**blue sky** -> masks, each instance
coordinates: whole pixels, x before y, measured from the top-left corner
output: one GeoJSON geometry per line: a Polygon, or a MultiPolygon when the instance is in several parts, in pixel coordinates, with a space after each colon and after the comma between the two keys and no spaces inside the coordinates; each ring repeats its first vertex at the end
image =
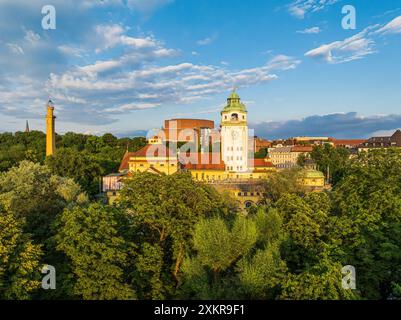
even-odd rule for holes
{"type": "Polygon", "coordinates": [[[219,111],[232,87],[236,86],[248,108],[250,127],[255,128],[257,135],[272,138],[300,135],[328,135],[341,138],[366,137],[375,134],[386,134],[401,126],[401,3],[389,0],[364,0],[356,1],[334,0],[220,0],[80,0],[0,0],[0,131],[23,130],[26,118],[33,129],[44,130],[45,103],[50,96],[56,105],[58,132],[74,131],[99,134],[110,132],[121,135],[133,135],[136,131],[160,127],[165,119],[181,117],[214,119],[219,124],[219,111]],[[51,3],[57,10],[57,30],[42,30],[41,7],[51,3]],[[344,16],[341,11],[344,5],[353,5],[356,10],[356,30],[344,30],[340,24],[344,16]]]}

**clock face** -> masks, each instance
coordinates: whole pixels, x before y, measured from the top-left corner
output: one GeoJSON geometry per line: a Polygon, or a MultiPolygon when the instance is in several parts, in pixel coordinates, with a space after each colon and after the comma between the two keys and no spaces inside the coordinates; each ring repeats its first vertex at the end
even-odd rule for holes
{"type": "Polygon", "coordinates": [[[237,130],[233,130],[235,131],[232,131],[231,135],[232,135],[233,140],[237,140],[239,137],[239,132],[237,130]]]}

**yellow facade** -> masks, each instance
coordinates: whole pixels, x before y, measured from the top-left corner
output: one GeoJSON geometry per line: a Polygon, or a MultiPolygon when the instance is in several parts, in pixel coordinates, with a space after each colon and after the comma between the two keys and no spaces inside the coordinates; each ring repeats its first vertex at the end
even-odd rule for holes
{"type": "Polygon", "coordinates": [[[229,181],[248,181],[266,179],[270,173],[277,170],[274,168],[269,168],[269,169],[250,172],[232,172],[223,170],[201,169],[194,169],[188,170],[196,181],[212,182],[229,181]]]}
{"type": "Polygon", "coordinates": [[[321,190],[325,188],[325,178],[322,172],[315,170],[311,169],[307,169],[302,172],[302,176],[300,179],[300,183],[304,186],[308,188],[310,188],[314,190],[321,190]]]}
{"type": "Polygon", "coordinates": [[[156,157],[158,158],[135,157],[131,157],[129,163],[129,171],[133,173],[136,172],[142,172],[153,171],[156,173],[163,173],[168,175],[173,174],[177,172],[179,168],[178,162],[176,158],[167,158],[169,157],[162,158],[156,157]]]}
{"type": "Polygon", "coordinates": [[[55,123],[54,108],[51,101],[49,101],[47,105],[46,126],[46,156],[50,156],[54,155],[56,149],[55,142],[55,123]]]}

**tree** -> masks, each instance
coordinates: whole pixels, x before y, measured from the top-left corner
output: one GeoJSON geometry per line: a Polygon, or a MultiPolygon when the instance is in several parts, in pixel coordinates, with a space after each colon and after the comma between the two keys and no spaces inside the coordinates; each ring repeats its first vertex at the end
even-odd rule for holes
{"type": "Polygon", "coordinates": [[[280,199],[281,196],[287,193],[298,194],[305,194],[305,189],[300,182],[300,169],[290,169],[288,170],[283,170],[278,172],[274,172],[268,176],[264,186],[265,192],[268,200],[274,202],[280,199]]]}
{"type": "Polygon", "coordinates": [[[39,245],[33,244],[28,234],[23,233],[23,220],[15,218],[11,212],[7,211],[0,205],[0,299],[29,299],[32,293],[40,287],[40,280],[39,282],[40,272],[39,263],[42,252],[39,245]]]}
{"type": "Polygon", "coordinates": [[[233,298],[237,295],[238,285],[235,285],[236,281],[234,270],[237,262],[243,257],[247,255],[256,243],[258,235],[256,225],[254,222],[241,215],[237,215],[230,229],[227,223],[221,218],[202,219],[196,226],[193,239],[194,249],[196,254],[186,259],[183,266],[183,280],[180,290],[183,295],[190,298],[211,299],[233,298]]]}
{"type": "Polygon", "coordinates": [[[63,212],[57,220],[55,225],[58,231],[56,236],[57,250],[61,251],[68,257],[73,275],[74,286],[73,293],[78,297],[89,300],[130,299],[134,298],[135,294],[129,283],[126,275],[129,265],[129,260],[133,252],[134,246],[123,238],[120,233],[124,223],[124,219],[117,208],[97,204],[92,204],[87,207],[76,206],[63,212]]]}
{"type": "Polygon", "coordinates": [[[371,299],[386,298],[390,296],[393,290],[392,284],[398,282],[401,277],[400,265],[401,261],[401,177],[399,173],[401,169],[401,151],[396,149],[385,149],[361,153],[351,161],[343,179],[337,184],[333,194],[333,201],[334,215],[332,219],[333,227],[332,238],[337,244],[338,248],[335,252],[337,259],[355,267],[358,275],[358,284],[363,296],[371,299]]]}
{"type": "Polygon", "coordinates": [[[51,174],[50,170],[45,166],[31,162],[23,161],[18,167],[14,167],[7,172],[0,174],[0,202],[7,210],[11,212],[18,218],[24,218],[26,222],[24,230],[32,234],[34,240],[40,242],[48,239],[51,232],[50,227],[55,217],[70,203],[87,201],[85,194],[83,194],[79,186],[71,180],[51,174]]]}
{"type": "MultiPolygon", "coordinates": [[[[125,180],[124,187],[120,194],[119,206],[131,217],[133,231],[137,236],[135,240],[138,246],[142,246],[139,255],[145,254],[141,259],[145,260],[149,259],[149,253],[154,260],[157,252],[157,258],[162,267],[162,272],[153,272],[152,283],[163,283],[163,287],[157,284],[157,289],[152,287],[151,292],[138,292],[138,296],[148,297],[152,296],[165,297],[171,295],[179,278],[180,268],[186,252],[190,247],[190,243],[194,227],[200,219],[207,216],[228,214],[228,209],[223,198],[212,187],[193,181],[190,174],[180,173],[172,175],[157,175],[149,173],[135,173],[132,178],[125,180]],[[141,245],[147,243],[156,248],[152,250],[141,245]],[[159,280],[155,280],[155,276],[159,276],[159,280]],[[158,289],[162,290],[156,293],[158,289]]],[[[144,288],[151,288],[152,284],[144,284],[151,280],[147,272],[138,275],[137,282],[143,282],[144,288]]]]}
{"type": "Polygon", "coordinates": [[[311,159],[315,161],[317,165],[317,169],[321,171],[327,176],[329,172],[331,184],[335,185],[344,175],[345,169],[348,163],[350,155],[349,150],[345,148],[340,147],[336,148],[328,144],[321,146],[315,146],[312,151],[310,155],[311,159]]]}
{"type": "Polygon", "coordinates": [[[254,256],[250,258],[241,260],[238,264],[239,275],[241,290],[247,299],[275,299],[281,289],[281,284],[284,280],[287,272],[286,264],[281,258],[278,242],[274,244],[266,246],[266,248],[257,250],[254,256]]]}
{"type": "Polygon", "coordinates": [[[100,179],[102,175],[108,174],[111,169],[105,171],[96,158],[85,151],[79,152],[73,149],[59,149],[55,155],[47,158],[46,160],[46,164],[54,174],[74,179],[89,195],[93,196],[99,193],[100,179]]]}
{"type": "Polygon", "coordinates": [[[334,263],[324,258],[322,261],[300,274],[291,274],[287,279],[282,282],[282,292],[278,299],[289,300],[344,300],[357,299],[358,295],[351,290],[342,289],[342,278],[343,276],[341,272],[342,266],[338,263],[334,263]]]}

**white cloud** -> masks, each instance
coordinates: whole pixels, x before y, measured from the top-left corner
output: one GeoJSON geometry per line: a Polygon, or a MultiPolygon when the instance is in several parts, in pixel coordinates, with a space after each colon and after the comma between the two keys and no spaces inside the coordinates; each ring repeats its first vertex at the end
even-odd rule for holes
{"type": "Polygon", "coordinates": [[[394,19],[378,30],[377,29],[377,33],[388,34],[394,34],[401,33],[401,16],[399,16],[394,19]]]}
{"type": "Polygon", "coordinates": [[[289,5],[288,6],[288,10],[290,14],[300,19],[304,19],[305,15],[309,13],[314,13],[322,10],[326,7],[334,4],[340,1],[341,0],[295,0],[289,5]]]}
{"type": "MultiPolygon", "coordinates": [[[[112,119],[113,115],[129,112],[133,110],[148,109],[170,104],[187,104],[217,93],[226,91],[234,86],[245,87],[278,79],[277,73],[294,68],[301,62],[293,58],[283,55],[279,55],[270,60],[266,65],[260,67],[233,71],[226,70],[219,66],[207,66],[190,63],[185,63],[163,66],[143,65],[133,70],[129,68],[125,70],[125,65],[119,66],[125,71],[114,73],[103,73],[104,69],[116,67],[114,65],[110,66],[105,62],[101,62],[76,68],[68,71],[63,74],[52,74],[46,86],[52,97],[60,92],[69,98],[74,97],[77,101],[84,100],[89,102],[100,116],[104,119],[112,119]]],[[[68,104],[61,95],[59,103],[68,104]]],[[[122,61],[117,59],[112,61],[122,61]]]]}
{"type": "Polygon", "coordinates": [[[21,46],[18,45],[14,43],[8,43],[6,44],[9,49],[12,53],[19,54],[24,54],[24,51],[21,46]]]}
{"type": "Polygon", "coordinates": [[[35,33],[34,31],[30,30],[29,29],[26,33],[25,37],[24,37],[26,40],[32,44],[34,44],[40,40],[41,39],[40,35],[35,33]]]}
{"type": "Polygon", "coordinates": [[[336,41],[331,43],[322,45],[305,53],[307,57],[322,59],[325,62],[334,64],[347,62],[364,58],[366,56],[375,53],[375,42],[372,37],[373,30],[377,29],[378,25],[374,25],[366,28],[362,31],[353,36],[340,41],[336,41]]]}
{"type": "Polygon", "coordinates": [[[208,45],[212,43],[218,38],[217,34],[214,34],[214,35],[207,37],[203,39],[198,40],[197,43],[198,45],[203,46],[208,45]]]}
{"type": "Polygon", "coordinates": [[[320,59],[328,63],[336,64],[337,63],[342,63],[360,59],[377,52],[376,47],[376,43],[378,36],[382,35],[395,34],[401,33],[401,16],[398,16],[391,21],[384,25],[377,24],[369,26],[362,31],[353,36],[340,41],[335,41],[328,44],[324,44],[305,53],[305,56],[320,59]]]}
{"type": "Polygon", "coordinates": [[[72,47],[67,45],[61,45],[56,48],[59,50],[59,51],[68,56],[69,56],[80,58],[84,56],[85,50],[81,48],[72,47]]]}
{"type": "Polygon", "coordinates": [[[315,26],[317,27],[305,28],[307,29],[297,31],[297,33],[304,34],[317,34],[323,31],[319,28],[321,27],[315,26]]]}

